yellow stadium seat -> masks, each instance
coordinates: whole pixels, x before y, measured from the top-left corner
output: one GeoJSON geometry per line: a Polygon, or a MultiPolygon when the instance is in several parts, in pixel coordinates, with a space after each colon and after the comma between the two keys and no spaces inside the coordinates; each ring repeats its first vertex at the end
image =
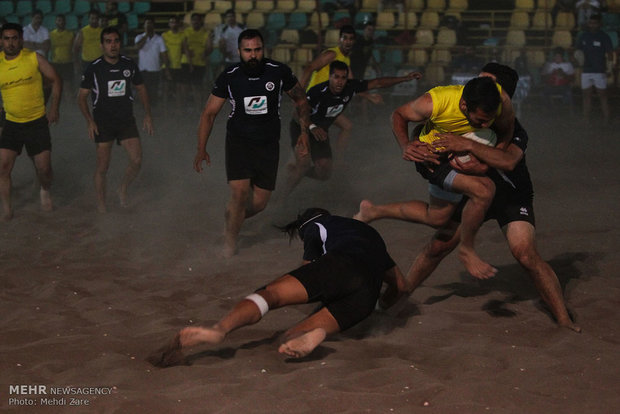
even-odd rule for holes
{"type": "Polygon", "coordinates": [[[295,29],[283,29],[280,35],[280,42],[289,44],[294,45],[298,45],[300,41],[299,31],[295,29]]]}
{"type": "Polygon", "coordinates": [[[531,29],[544,29],[551,28],[553,25],[552,18],[550,12],[542,10],[537,10],[534,14],[532,20],[531,29]]]}
{"type": "Polygon", "coordinates": [[[446,9],[446,0],[427,0],[426,10],[442,11],[446,9]]]}
{"type": "Polygon", "coordinates": [[[260,12],[266,13],[271,11],[274,9],[275,5],[273,0],[256,0],[254,9],[257,11],[262,11],[260,12]]]}
{"type": "Polygon", "coordinates": [[[218,12],[223,14],[226,10],[233,9],[233,2],[229,0],[219,0],[213,2],[213,10],[218,12]]]}
{"type": "Polygon", "coordinates": [[[517,57],[521,56],[521,50],[520,48],[516,48],[506,47],[502,53],[502,61],[507,62],[507,64],[511,66],[515,64],[514,63],[517,57]]]}
{"type": "Polygon", "coordinates": [[[340,39],[339,30],[337,29],[327,29],[325,33],[324,43],[326,47],[331,47],[335,46],[339,44],[339,37],[340,39]]]}
{"type": "Polygon", "coordinates": [[[510,28],[515,29],[525,29],[529,28],[530,24],[530,19],[528,13],[524,11],[513,11],[510,21],[510,28]]]}
{"type": "Polygon", "coordinates": [[[559,11],[556,17],[555,29],[559,29],[572,30],[575,26],[575,15],[571,12],[565,12],[559,11]]]}
{"type": "Polygon", "coordinates": [[[428,63],[429,59],[428,53],[425,48],[415,48],[408,51],[407,62],[415,66],[420,66],[420,67],[424,66],[428,63]]]}
{"type": "Polygon", "coordinates": [[[425,9],[425,7],[424,0],[406,0],[406,6],[407,10],[416,11],[421,11],[425,9]]]}
{"type": "Polygon", "coordinates": [[[508,30],[506,37],[506,46],[518,46],[520,47],[525,46],[526,42],[525,31],[517,29],[508,30]]]}
{"type": "Polygon", "coordinates": [[[454,10],[463,11],[468,9],[468,0],[448,0],[448,5],[447,9],[454,10]]]}
{"type": "Polygon", "coordinates": [[[552,36],[552,46],[560,46],[565,48],[569,48],[573,46],[573,41],[571,33],[569,30],[555,30],[552,36]]]}
{"type": "Polygon", "coordinates": [[[527,61],[529,66],[533,68],[538,68],[538,69],[542,68],[546,61],[546,57],[545,50],[541,48],[533,48],[529,47],[531,48],[527,48],[525,52],[527,61]]]}
{"type": "Polygon", "coordinates": [[[443,65],[436,63],[429,63],[424,71],[424,76],[423,80],[427,83],[431,85],[440,85],[444,84],[445,80],[445,71],[443,65]]]}
{"type": "Polygon", "coordinates": [[[290,13],[294,11],[296,6],[295,0],[278,0],[276,4],[276,7],[274,11],[285,13],[290,13]]]}
{"type": "Polygon", "coordinates": [[[263,12],[253,11],[249,13],[248,13],[246,17],[246,25],[248,28],[257,29],[264,27],[265,23],[265,18],[263,12]]]}
{"type": "Polygon", "coordinates": [[[298,0],[297,7],[295,11],[307,13],[314,12],[316,7],[316,1],[314,0],[298,0]]]}
{"type": "Polygon", "coordinates": [[[446,48],[437,48],[437,47],[432,50],[430,60],[434,63],[438,63],[444,65],[449,65],[452,61],[452,56],[450,50],[446,48]]]}
{"type": "Polygon", "coordinates": [[[211,11],[205,15],[204,24],[207,29],[212,30],[218,25],[222,23],[222,18],[221,13],[220,13],[216,11],[211,11]]]}
{"type": "Polygon", "coordinates": [[[309,27],[313,29],[325,28],[329,27],[330,22],[329,17],[329,15],[325,12],[321,12],[319,16],[319,12],[313,12],[310,17],[309,27]],[[319,20],[320,20],[320,24],[319,25],[319,20]]]}
{"type": "Polygon", "coordinates": [[[436,45],[448,46],[452,46],[456,45],[457,41],[456,31],[452,29],[445,27],[441,27],[438,31],[436,41],[436,45]]]}
{"type": "Polygon", "coordinates": [[[313,60],[314,56],[313,50],[314,49],[301,47],[302,48],[299,48],[295,49],[293,59],[296,62],[307,63],[313,60]]]}
{"type": "Polygon", "coordinates": [[[434,29],[438,27],[440,21],[438,12],[433,11],[424,11],[421,16],[420,19],[419,27],[425,28],[429,28],[434,29]]]}
{"type": "Polygon", "coordinates": [[[237,0],[235,3],[235,9],[234,9],[236,13],[247,13],[252,10],[253,10],[253,1],[251,0],[237,0]]]}
{"type": "Polygon", "coordinates": [[[435,42],[433,31],[430,29],[419,28],[416,32],[415,39],[415,44],[419,46],[430,46],[434,44],[435,42]]]}
{"type": "Polygon", "coordinates": [[[535,7],[534,0],[516,0],[515,3],[515,10],[521,10],[530,11],[534,10],[535,7]]]}
{"type": "Polygon", "coordinates": [[[381,30],[387,30],[395,28],[395,17],[393,12],[389,11],[383,11],[378,13],[377,14],[376,25],[376,29],[381,30]]]}
{"type": "Polygon", "coordinates": [[[271,54],[271,58],[275,60],[280,62],[287,63],[291,61],[291,52],[289,48],[285,47],[275,46],[277,47],[274,47],[271,54]]]}
{"type": "Polygon", "coordinates": [[[211,10],[212,6],[212,1],[208,0],[198,0],[194,1],[194,6],[193,11],[196,12],[203,13],[211,10]]]}

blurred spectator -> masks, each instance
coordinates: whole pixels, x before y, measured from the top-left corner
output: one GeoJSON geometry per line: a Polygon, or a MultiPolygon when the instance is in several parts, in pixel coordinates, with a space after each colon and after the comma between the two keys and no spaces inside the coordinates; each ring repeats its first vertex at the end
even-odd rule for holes
{"type": "Polygon", "coordinates": [[[213,46],[219,48],[222,53],[226,64],[238,63],[240,60],[238,49],[238,36],[245,28],[245,26],[237,23],[236,19],[236,15],[233,9],[229,9],[224,14],[224,23],[217,26],[214,31],[213,46]]]}
{"type": "Polygon", "coordinates": [[[165,64],[167,78],[170,79],[170,73],[168,69],[169,64],[166,46],[162,37],[154,32],[154,21],[152,17],[147,16],[144,21],[144,33],[138,34],[135,39],[135,45],[138,50],[138,66],[141,72],[150,102],[153,106],[157,105],[159,98],[159,88],[162,64],[165,64]]]}
{"type": "Polygon", "coordinates": [[[375,47],[374,37],[375,33],[375,27],[374,22],[369,21],[364,24],[362,36],[357,36],[350,57],[350,65],[354,78],[359,79],[364,79],[365,71],[370,61],[373,68],[377,72],[375,77],[380,76],[380,66],[373,56],[373,52],[375,47]]]}
{"type": "Polygon", "coordinates": [[[183,83],[183,75],[181,63],[183,52],[183,47],[185,36],[181,28],[181,22],[179,16],[174,16],[169,19],[168,25],[170,30],[166,31],[162,35],[167,50],[169,62],[167,66],[170,76],[166,85],[165,97],[170,100],[174,98],[182,102],[187,94],[187,83],[183,83]]]}
{"type": "Polygon", "coordinates": [[[377,13],[382,12],[386,8],[396,8],[397,12],[395,22],[395,26],[398,26],[402,17],[404,13],[404,0],[379,0],[377,7],[377,13]]]}
{"type": "Polygon", "coordinates": [[[32,22],[23,28],[23,33],[24,47],[35,51],[46,58],[50,49],[50,37],[48,29],[42,25],[43,19],[43,12],[37,9],[32,12],[32,22]]]}
{"type": "Polygon", "coordinates": [[[541,74],[544,84],[544,94],[550,102],[553,96],[562,96],[572,109],[573,102],[572,99],[572,89],[575,71],[572,63],[565,59],[565,51],[562,47],[558,47],[553,50],[552,58],[544,64],[541,74]]]}
{"type": "Polygon", "coordinates": [[[91,62],[102,55],[100,35],[102,30],[99,23],[99,17],[100,13],[96,10],[92,9],[89,13],[89,24],[80,29],[75,37],[74,48],[74,59],[76,59],[76,65],[79,72],[82,73],[91,62]]]}
{"type": "Polygon", "coordinates": [[[551,14],[553,23],[555,24],[556,19],[558,12],[570,12],[575,14],[576,10],[576,0],[556,0],[551,10],[551,14]]]}
{"type": "Polygon", "coordinates": [[[588,23],[591,16],[599,14],[607,9],[607,5],[606,0],[578,0],[575,5],[577,16],[577,23],[580,28],[584,28],[588,23]]]}
{"type": "Polygon", "coordinates": [[[66,18],[64,14],[58,14],[55,19],[56,28],[50,34],[51,47],[50,56],[50,61],[63,81],[64,85],[63,90],[68,96],[74,92],[73,87],[74,74],[73,63],[73,51],[74,33],[66,29],[66,18]]]}
{"type": "Polygon", "coordinates": [[[123,45],[127,45],[128,22],[126,15],[118,11],[118,3],[114,1],[109,1],[106,3],[105,10],[103,17],[107,19],[107,25],[104,27],[111,26],[116,26],[119,31],[123,45]]]}

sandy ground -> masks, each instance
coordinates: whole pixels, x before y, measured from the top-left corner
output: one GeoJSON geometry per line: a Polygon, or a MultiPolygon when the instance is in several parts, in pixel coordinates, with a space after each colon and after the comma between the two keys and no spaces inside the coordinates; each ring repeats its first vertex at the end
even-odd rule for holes
{"type": "MultiPolygon", "coordinates": [[[[222,239],[223,213],[228,194],[224,171],[223,136],[226,117],[221,113],[209,146],[213,165],[201,175],[192,170],[199,109],[155,110],[155,137],[144,137],[144,170],[131,190],[129,208],[120,209],[115,194],[125,162],[121,147],[115,147],[109,179],[110,213],[96,214],[93,185],[94,147],[85,135],[86,127],[73,102],[64,101],[59,125],[53,127],[55,183],[53,192],[56,208],[53,213],[40,213],[32,164],[22,155],[14,171],[15,219],[0,225],[0,407],[11,412],[184,413],[609,413],[618,412],[620,373],[619,348],[620,254],[618,155],[620,148],[618,125],[585,129],[575,116],[543,106],[525,107],[522,121],[531,134],[528,161],[535,183],[539,249],[559,275],[569,308],[584,333],[578,334],[557,327],[542,305],[528,276],[514,261],[495,222],[485,224],[479,238],[479,250],[500,272],[493,280],[478,281],[466,275],[456,257],[448,257],[434,275],[406,301],[386,313],[376,313],[361,324],[328,340],[303,361],[288,360],[276,352],[280,333],[315,309],[310,304],[271,312],[259,324],[234,332],[221,347],[191,350],[191,366],[156,369],[144,359],[185,325],[214,322],[239,299],[301,263],[302,243],[289,241],[272,226],[290,221],[298,210],[311,206],[329,208],[334,214],[353,215],[362,197],[381,202],[427,197],[425,181],[401,158],[389,128],[390,104],[374,111],[374,119],[366,120],[352,107],[348,114],[356,123],[349,151],[329,183],[303,181],[286,206],[273,207],[247,222],[242,231],[239,255],[229,261],[218,257],[222,239]],[[43,385],[48,394],[18,394],[15,385],[43,385]],[[63,397],[51,391],[75,386],[56,407],[41,407],[63,397]],[[89,406],[70,407],[76,401],[89,406]]],[[[373,224],[384,237],[395,260],[405,271],[433,231],[420,225],[386,221],[373,224]]],[[[291,155],[287,131],[282,134],[282,167],[291,155]]],[[[284,97],[283,120],[286,129],[292,106],[284,97]]]]}

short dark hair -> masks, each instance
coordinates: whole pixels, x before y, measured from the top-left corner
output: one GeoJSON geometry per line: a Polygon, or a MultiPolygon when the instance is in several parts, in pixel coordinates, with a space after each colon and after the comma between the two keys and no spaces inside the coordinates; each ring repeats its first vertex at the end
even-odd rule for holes
{"type": "Polygon", "coordinates": [[[54,17],[59,18],[61,18],[65,20],[66,20],[66,18],[65,14],[61,13],[58,14],[54,17]]]}
{"type": "Polygon", "coordinates": [[[154,23],[155,21],[153,16],[145,16],[144,18],[144,22],[149,21],[153,22],[154,23]]]}
{"type": "Polygon", "coordinates": [[[197,16],[197,17],[201,17],[204,15],[201,13],[195,12],[191,14],[191,19],[192,19],[197,16]]]}
{"type": "Polygon", "coordinates": [[[345,34],[353,34],[355,38],[356,34],[356,32],[354,27],[351,25],[344,25],[340,28],[339,37],[342,37],[344,33],[345,34]]]}
{"type": "Polygon", "coordinates": [[[238,48],[240,48],[241,42],[244,39],[252,39],[258,37],[264,45],[264,42],[262,34],[258,30],[254,29],[247,29],[243,31],[242,31],[238,37],[238,48]]]}
{"type": "Polygon", "coordinates": [[[231,14],[235,15],[235,13],[234,9],[229,9],[225,11],[223,15],[225,16],[231,14]]]}
{"type": "Polygon", "coordinates": [[[307,208],[303,213],[297,215],[297,219],[291,222],[286,225],[278,228],[282,231],[288,234],[291,241],[296,235],[302,238],[302,230],[305,226],[321,216],[327,216],[331,215],[327,210],[320,208],[307,208]]]}
{"type": "Polygon", "coordinates": [[[602,22],[602,15],[600,14],[592,14],[589,18],[589,20],[594,20],[600,22],[602,22]]]}
{"type": "Polygon", "coordinates": [[[330,63],[329,68],[329,74],[331,75],[336,70],[342,70],[346,71],[348,76],[349,69],[348,65],[341,61],[335,60],[330,63]]]}
{"type": "Polygon", "coordinates": [[[34,9],[31,14],[32,18],[33,17],[37,15],[41,15],[39,16],[43,17],[43,12],[39,9],[34,9]]]}
{"type": "Polygon", "coordinates": [[[486,114],[491,114],[496,112],[501,102],[501,98],[495,81],[489,77],[476,77],[467,82],[463,90],[462,97],[465,101],[468,112],[474,112],[478,109],[480,109],[486,114]]]}
{"type": "Polygon", "coordinates": [[[2,36],[4,31],[9,30],[13,30],[17,31],[21,39],[22,36],[23,38],[23,28],[20,24],[9,22],[7,22],[2,25],[0,29],[0,36],[2,36]]]}
{"type": "Polygon", "coordinates": [[[515,92],[519,78],[518,72],[512,68],[506,65],[501,64],[494,62],[489,62],[482,68],[482,72],[487,72],[492,74],[496,77],[496,81],[507,93],[511,98],[515,92]]]}
{"type": "Polygon", "coordinates": [[[99,11],[99,10],[93,8],[93,9],[90,10],[88,14],[90,18],[90,15],[96,15],[98,17],[102,14],[99,11]]]}
{"type": "Polygon", "coordinates": [[[119,29],[115,26],[110,26],[105,28],[101,31],[100,38],[100,43],[103,44],[104,40],[104,36],[109,34],[113,34],[114,33],[118,35],[120,40],[120,33],[119,29]]]}

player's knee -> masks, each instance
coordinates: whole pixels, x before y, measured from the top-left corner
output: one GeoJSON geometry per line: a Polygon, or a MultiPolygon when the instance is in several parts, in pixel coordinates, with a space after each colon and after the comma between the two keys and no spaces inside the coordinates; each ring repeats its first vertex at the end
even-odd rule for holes
{"type": "Polygon", "coordinates": [[[534,247],[529,245],[519,245],[517,246],[512,246],[511,250],[514,257],[524,268],[529,269],[533,268],[539,258],[538,254],[534,247]]]}
{"type": "Polygon", "coordinates": [[[477,180],[473,187],[473,195],[472,199],[475,199],[482,202],[489,203],[491,202],[495,194],[495,185],[492,180],[484,176],[481,180],[477,180]]]}
{"type": "Polygon", "coordinates": [[[266,299],[261,295],[257,293],[253,293],[245,297],[245,300],[247,300],[253,303],[258,309],[260,313],[261,318],[268,312],[270,307],[266,299]]]}

